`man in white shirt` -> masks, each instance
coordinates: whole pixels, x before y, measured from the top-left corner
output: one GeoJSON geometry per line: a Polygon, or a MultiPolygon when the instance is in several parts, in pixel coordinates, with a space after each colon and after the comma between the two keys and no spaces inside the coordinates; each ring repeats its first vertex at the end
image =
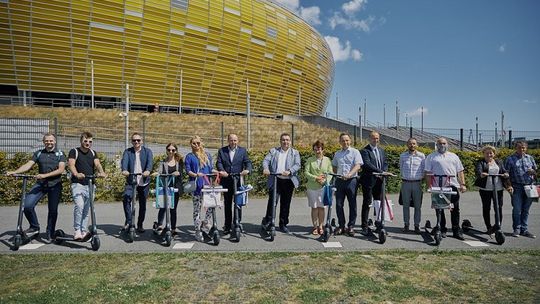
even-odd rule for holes
{"type": "Polygon", "coordinates": [[[336,230],[336,234],[338,235],[346,233],[350,236],[354,236],[354,227],[357,216],[357,179],[358,173],[363,163],[363,161],[359,151],[353,147],[351,147],[351,140],[349,135],[341,132],[339,141],[342,149],[336,152],[332,161],[332,165],[334,173],[344,176],[342,178],[338,178],[335,183],[336,189],[336,210],[339,226],[336,230]],[[345,228],[344,202],[346,197],[349,204],[349,220],[345,228]]]}
{"type": "MultiPolygon", "coordinates": [[[[426,182],[429,186],[446,187],[450,186],[454,192],[460,191],[456,194],[451,196],[450,200],[453,205],[453,209],[450,210],[453,235],[456,239],[464,240],[462,232],[459,226],[460,222],[460,216],[459,201],[460,197],[459,192],[463,193],[466,191],[464,174],[464,168],[458,156],[454,153],[448,151],[448,145],[447,141],[443,136],[436,141],[436,150],[427,156],[425,163],[426,182]],[[443,184],[439,186],[439,179],[434,177],[433,175],[445,175],[449,177],[443,179],[443,184]]],[[[441,212],[441,216],[440,223],[442,236],[446,238],[446,220],[444,212],[441,212]]]]}
{"type": "Polygon", "coordinates": [[[422,152],[417,151],[417,140],[414,138],[410,138],[407,142],[408,151],[404,152],[400,154],[399,165],[402,181],[400,195],[403,205],[404,232],[409,232],[410,209],[411,203],[414,208],[414,232],[418,234],[420,233],[420,229],[422,196],[422,189],[421,185],[424,174],[425,156],[422,152]]]}

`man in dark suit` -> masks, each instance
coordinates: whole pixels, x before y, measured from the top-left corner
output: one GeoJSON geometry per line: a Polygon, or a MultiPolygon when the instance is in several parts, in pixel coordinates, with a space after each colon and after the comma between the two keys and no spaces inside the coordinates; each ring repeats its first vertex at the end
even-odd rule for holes
{"type": "MultiPolygon", "coordinates": [[[[228,174],[235,173],[240,173],[243,177],[252,171],[252,163],[248,156],[246,149],[238,146],[238,138],[236,134],[228,134],[228,141],[229,145],[221,148],[218,152],[217,163],[217,168],[221,177],[221,185],[229,191],[224,193],[224,203],[225,207],[224,211],[225,215],[225,223],[223,229],[223,234],[225,235],[229,234],[233,223],[232,212],[232,208],[234,193],[234,179],[228,174]]],[[[239,222],[241,219],[241,208],[239,211],[239,222]]],[[[238,179],[237,187],[240,187],[240,179],[238,179]]]]}
{"type": "Polygon", "coordinates": [[[363,235],[369,234],[368,227],[369,207],[372,202],[374,196],[378,201],[380,198],[382,187],[382,179],[373,175],[374,172],[381,173],[388,170],[388,165],[384,149],[379,146],[380,135],[376,132],[372,132],[370,135],[370,143],[360,151],[363,161],[361,177],[360,178],[360,182],[362,186],[363,198],[361,217],[362,222],[361,225],[363,235]]]}

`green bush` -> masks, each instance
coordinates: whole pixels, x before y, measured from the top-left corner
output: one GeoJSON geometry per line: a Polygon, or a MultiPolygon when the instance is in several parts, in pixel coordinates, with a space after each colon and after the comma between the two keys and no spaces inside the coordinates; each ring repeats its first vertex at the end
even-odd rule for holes
{"type": "MultiPolygon", "coordinates": [[[[104,154],[98,154],[108,178],[97,180],[96,201],[121,201],[125,183],[125,177],[121,173],[114,162],[106,160],[104,154]]],[[[248,153],[253,163],[253,173],[245,180],[255,188],[252,193],[257,196],[267,196],[266,179],[262,174],[262,162],[267,152],[253,151],[248,153]]],[[[20,201],[22,180],[3,176],[0,180],[0,205],[16,204],[20,201]]],[[[455,151],[460,158],[465,168],[467,187],[471,190],[474,180],[474,167],[477,160],[481,158],[481,152],[473,152],[455,151]]],[[[31,154],[17,153],[12,159],[7,159],[6,153],[0,151],[0,172],[12,171],[31,159],[31,154]]],[[[399,175],[399,155],[406,150],[406,146],[385,146],[389,165],[389,171],[399,175]]],[[[62,202],[71,202],[70,183],[67,178],[63,178],[63,191],[62,202]]],[[[390,178],[388,182],[388,191],[393,194],[399,191],[402,181],[398,178],[390,178]]],[[[298,147],[301,158],[302,168],[307,158],[313,155],[311,147],[298,147]]],[[[301,184],[297,192],[305,192],[306,179],[301,168],[299,175],[301,184]]],[[[325,155],[331,158],[340,146],[326,146],[325,155]]],[[[537,164],[540,164],[540,149],[532,149],[527,152],[534,157],[537,164]]],[[[515,152],[510,149],[501,149],[498,153],[498,157],[503,159],[515,152]]],[[[157,169],[158,163],[166,156],[162,154],[154,156],[154,169],[157,169]]],[[[429,149],[420,146],[419,150],[426,154],[432,153],[429,149]]],[[[31,169],[30,174],[37,174],[37,165],[31,169]]],[[[34,181],[30,181],[28,190],[33,185],[34,181]]],[[[153,180],[150,188],[154,188],[153,180]]]]}

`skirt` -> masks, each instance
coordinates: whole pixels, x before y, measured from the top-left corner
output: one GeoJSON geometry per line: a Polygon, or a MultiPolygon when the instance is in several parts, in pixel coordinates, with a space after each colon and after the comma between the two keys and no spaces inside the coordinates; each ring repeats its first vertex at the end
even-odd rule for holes
{"type": "Polygon", "coordinates": [[[322,194],[323,190],[322,188],[320,189],[313,190],[311,189],[307,189],[307,193],[306,191],[308,202],[308,207],[313,208],[324,208],[324,206],[322,200],[322,194]]]}

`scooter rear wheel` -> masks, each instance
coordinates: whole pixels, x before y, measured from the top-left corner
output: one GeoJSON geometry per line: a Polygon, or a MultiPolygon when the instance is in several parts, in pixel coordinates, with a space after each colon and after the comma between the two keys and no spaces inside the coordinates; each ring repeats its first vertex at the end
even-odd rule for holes
{"type": "Polygon", "coordinates": [[[92,250],[96,251],[99,250],[100,246],[100,240],[98,236],[94,236],[91,241],[91,244],[92,250]]]}
{"type": "Polygon", "coordinates": [[[442,235],[440,231],[436,231],[434,238],[435,240],[435,245],[438,246],[440,245],[442,239],[442,235]]]}
{"type": "Polygon", "coordinates": [[[505,241],[505,237],[504,233],[501,230],[497,230],[495,233],[495,237],[497,244],[502,245],[505,241]]]}
{"type": "Polygon", "coordinates": [[[473,228],[472,224],[469,219],[464,219],[462,223],[462,228],[463,232],[467,233],[471,228],[473,228]]]}
{"type": "Polygon", "coordinates": [[[130,243],[134,241],[135,237],[135,229],[134,227],[130,227],[128,233],[127,238],[128,236],[128,242],[130,243]]]}
{"type": "Polygon", "coordinates": [[[164,236],[166,246],[169,247],[171,245],[172,241],[172,233],[169,231],[168,230],[165,234],[165,238],[164,236]]]}
{"type": "Polygon", "coordinates": [[[22,242],[22,238],[20,234],[16,234],[14,238],[13,247],[11,248],[15,251],[17,251],[19,248],[22,242]]]}
{"type": "Polygon", "coordinates": [[[328,228],[324,228],[323,234],[322,236],[322,240],[323,242],[327,242],[329,238],[330,233],[330,229],[328,228]]]}
{"type": "Polygon", "coordinates": [[[233,232],[233,238],[235,242],[239,242],[240,241],[241,233],[240,228],[235,228],[233,232]]]}
{"type": "Polygon", "coordinates": [[[378,234],[379,243],[382,244],[384,244],[386,241],[386,233],[385,229],[380,229],[380,230],[378,234]]]}
{"type": "Polygon", "coordinates": [[[55,245],[56,244],[59,245],[63,243],[63,241],[64,240],[60,239],[65,237],[65,232],[62,230],[60,229],[55,231],[53,236],[55,245]]]}
{"type": "Polygon", "coordinates": [[[219,233],[216,229],[213,234],[213,241],[214,245],[218,246],[220,242],[220,238],[219,233]]]}

